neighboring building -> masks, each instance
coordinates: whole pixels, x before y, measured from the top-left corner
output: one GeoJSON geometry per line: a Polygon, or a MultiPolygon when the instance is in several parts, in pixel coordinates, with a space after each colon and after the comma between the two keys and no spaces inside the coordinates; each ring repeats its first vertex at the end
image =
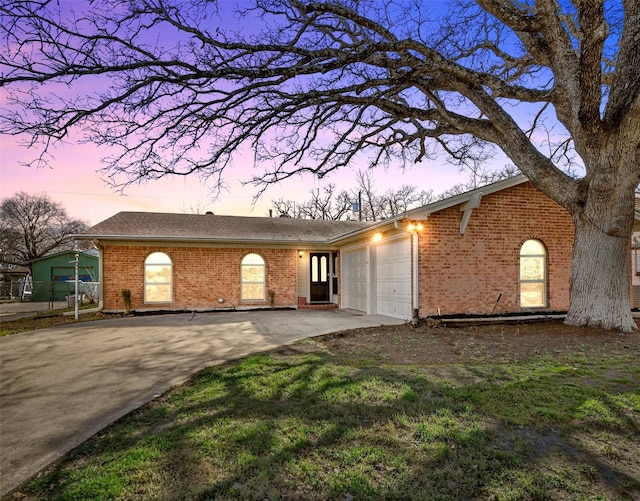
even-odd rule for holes
{"type": "Polygon", "coordinates": [[[99,262],[98,253],[94,250],[89,251],[66,251],[41,257],[32,261],[33,283],[33,301],[63,301],[75,294],[75,255],[78,254],[78,272],[79,280],[84,283],[94,283],[99,282],[99,262]]]}
{"type": "Polygon", "coordinates": [[[132,310],[170,310],[273,307],[341,307],[406,319],[418,316],[567,310],[569,303],[569,273],[574,227],[568,212],[532,186],[524,176],[519,176],[412,210],[396,218],[375,223],[277,218],[122,212],[85,231],[79,238],[93,241],[101,253],[103,305],[105,311],[122,311],[121,290],[130,289],[132,310]]]}
{"type": "Polygon", "coordinates": [[[0,264],[0,299],[21,299],[24,291],[24,284],[29,276],[29,268],[25,266],[0,264]]]}
{"type": "Polygon", "coordinates": [[[631,263],[630,263],[632,274],[632,289],[631,304],[632,308],[640,308],[640,194],[636,193],[635,205],[635,209],[634,213],[635,219],[632,238],[631,253],[631,263]]]}

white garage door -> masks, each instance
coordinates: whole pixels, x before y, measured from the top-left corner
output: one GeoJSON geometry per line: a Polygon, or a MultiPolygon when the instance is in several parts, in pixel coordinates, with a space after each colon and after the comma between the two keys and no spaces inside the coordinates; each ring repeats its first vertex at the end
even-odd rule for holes
{"type": "Polygon", "coordinates": [[[377,312],[379,314],[407,320],[411,319],[411,269],[410,238],[404,238],[388,242],[381,242],[376,246],[377,312]]]}
{"type": "Polygon", "coordinates": [[[365,247],[341,253],[342,289],[342,307],[363,311],[367,312],[367,252],[365,247]]]}

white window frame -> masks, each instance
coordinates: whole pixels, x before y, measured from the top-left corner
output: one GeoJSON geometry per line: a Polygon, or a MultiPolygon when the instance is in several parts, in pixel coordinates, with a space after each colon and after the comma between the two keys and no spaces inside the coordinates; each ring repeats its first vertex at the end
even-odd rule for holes
{"type": "Polygon", "coordinates": [[[257,253],[253,252],[245,255],[242,259],[240,273],[240,296],[241,302],[266,302],[266,265],[264,257],[257,253]],[[252,281],[244,279],[244,271],[245,267],[256,267],[258,266],[262,266],[263,272],[261,281],[252,281]],[[263,293],[262,298],[245,298],[243,293],[245,285],[258,285],[256,284],[262,285],[263,293]],[[248,258],[252,258],[256,255],[262,261],[261,264],[253,263],[246,263],[248,258]]]}
{"type": "Polygon", "coordinates": [[[547,264],[547,251],[546,247],[542,241],[538,239],[532,238],[524,241],[520,247],[518,272],[519,284],[519,288],[520,306],[527,309],[544,308],[548,307],[547,288],[547,279],[548,275],[547,264]],[[542,279],[522,279],[522,262],[523,258],[542,258],[542,279]],[[522,294],[523,284],[542,284],[543,290],[543,304],[527,305],[523,304],[522,294]],[[523,249],[528,242],[535,242],[541,246],[543,250],[543,253],[531,254],[523,254],[523,249]]]}
{"type": "Polygon", "coordinates": [[[150,254],[145,258],[144,265],[144,304],[169,304],[173,303],[173,264],[169,255],[163,252],[155,251],[150,254]],[[152,266],[158,266],[169,267],[170,276],[169,281],[165,281],[147,282],[147,275],[148,267],[152,266]],[[154,301],[147,299],[147,290],[148,286],[159,286],[157,285],[169,286],[169,300],[154,301]]]}

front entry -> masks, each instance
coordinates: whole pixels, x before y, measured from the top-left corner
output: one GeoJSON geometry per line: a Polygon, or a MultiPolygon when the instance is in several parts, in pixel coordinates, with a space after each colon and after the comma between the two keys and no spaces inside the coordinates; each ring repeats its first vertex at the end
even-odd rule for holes
{"type": "Polygon", "coordinates": [[[329,261],[330,253],[310,253],[310,302],[329,302],[329,261]]]}

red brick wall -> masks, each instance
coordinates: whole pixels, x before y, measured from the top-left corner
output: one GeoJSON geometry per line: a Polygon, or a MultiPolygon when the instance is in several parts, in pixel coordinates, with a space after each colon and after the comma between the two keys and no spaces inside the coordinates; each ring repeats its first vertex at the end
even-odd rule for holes
{"type": "Polygon", "coordinates": [[[296,278],[296,249],[205,248],[207,247],[133,246],[104,245],[103,250],[103,284],[104,307],[105,311],[122,310],[121,289],[130,289],[132,294],[132,309],[166,309],[236,307],[269,305],[269,296],[267,292],[265,301],[257,301],[249,302],[240,300],[240,271],[242,258],[247,254],[254,252],[262,256],[265,261],[266,283],[266,292],[270,289],[275,291],[275,306],[295,306],[297,301],[296,278]],[[171,258],[173,267],[173,304],[144,305],[144,261],[149,254],[156,251],[164,252],[171,258]],[[218,301],[219,297],[225,300],[221,305],[218,301]]]}
{"type": "Polygon", "coordinates": [[[566,210],[527,183],[482,197],[479,208],[473,210],[465,235],[460,235],[460,223],[464,212],[457,206],[430,215],[419,237],[420,316],[436,315],[439,307],[442,314],[470,313],[479,314],[491,313],[498,297],[502,294],[494,313],[521,311],[519,300],[519,254],[521,244],[528,239],[537,239],[543,242],[547,250],[547,310],[566,310],[569,305],[569,272],[574,230],[573,222],[566,210]]]}

